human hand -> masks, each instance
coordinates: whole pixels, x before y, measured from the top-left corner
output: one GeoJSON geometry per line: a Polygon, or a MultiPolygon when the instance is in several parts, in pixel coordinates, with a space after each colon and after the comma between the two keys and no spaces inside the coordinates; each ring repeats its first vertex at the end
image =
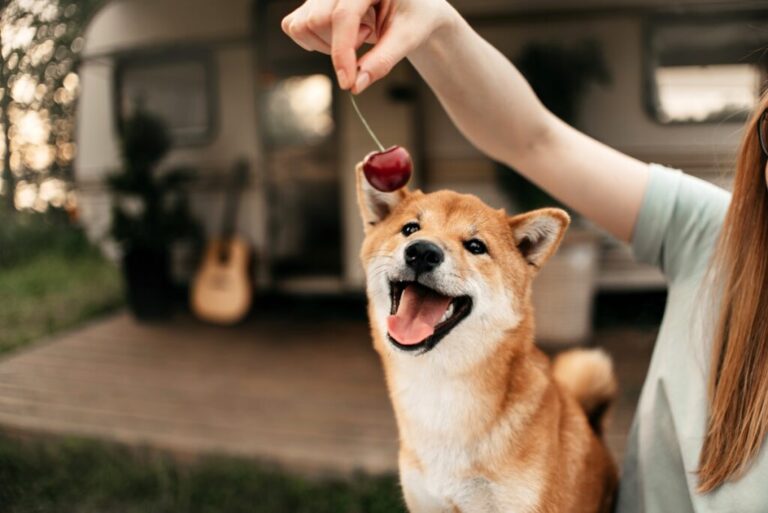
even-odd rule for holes
{"type": "Polygon", "coordinates": [[[386,75],[397,63],[422,44],[435,32],[450,21],[453,10],[445,0],[307,0],[304,4],[284,18],[281,25],[284,32],[307,51],[317,51],[331,55],[339,84],[342,89],[350,89],[355,93],[360,93],[372,83],[386,75]],[[356,50],[365,42],[372,44],[372,48],[358,60],[356,50]]]}

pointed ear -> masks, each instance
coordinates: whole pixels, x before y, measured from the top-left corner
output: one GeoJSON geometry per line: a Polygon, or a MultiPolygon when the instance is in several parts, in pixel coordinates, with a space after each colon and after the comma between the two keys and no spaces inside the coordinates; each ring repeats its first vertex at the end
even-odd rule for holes
{"type": "Polygon", "coordinates": [[[372,187],[364,176],[363,167],[362,163],[358,163],[356,167],[356,179],[358,204],[364,225],[366,231],[387,217],[392,211],[409,193],[406,188],[399,189],[390,193],[380,191],[372,187]]]}
{"type": "Polygon", "coordinates": [[[512,230],[515,243],[518,249],[526,260],[535,267],[540,268],[557,249],[570,223],[570,217],[565,211],[555,208],[545,208],[518,215],[509,218],[509,224],[512,230]]]}

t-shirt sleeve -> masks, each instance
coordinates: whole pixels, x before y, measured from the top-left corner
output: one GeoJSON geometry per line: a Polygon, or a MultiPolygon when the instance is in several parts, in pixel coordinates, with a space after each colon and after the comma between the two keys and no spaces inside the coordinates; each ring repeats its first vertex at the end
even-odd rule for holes
{"type": "Polygon", "coordinates": [[[730,200],[730,193],[708,182],[657,164],[651,164],[649,180],[632,238],[633,253],[638,261],[659,267],[670,282],[698,273],[707,265],[721,228],[730,200]]]}

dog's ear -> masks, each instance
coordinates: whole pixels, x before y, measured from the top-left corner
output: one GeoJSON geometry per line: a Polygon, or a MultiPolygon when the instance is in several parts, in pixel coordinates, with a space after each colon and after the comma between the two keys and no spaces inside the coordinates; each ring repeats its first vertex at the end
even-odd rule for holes
{"type": "Polygon", "coordinates": [[[358,163],[356,167],[356,179],[358,204],[364,225],[366,231],[387,217],[392,211],[408,194],[407,188],[402,188],[392,192],[382,192],[372,187],[364,175],[362,163],[358,163]]]}
{"type": "Polygon", "coordinates": [[[511,217],[508,221],[513,233],[513,237],[517,248],[528,263],[539,269],[557,249],[570,223],[570,217],[565,211],[555,208],[544,208],[511,217]]]}

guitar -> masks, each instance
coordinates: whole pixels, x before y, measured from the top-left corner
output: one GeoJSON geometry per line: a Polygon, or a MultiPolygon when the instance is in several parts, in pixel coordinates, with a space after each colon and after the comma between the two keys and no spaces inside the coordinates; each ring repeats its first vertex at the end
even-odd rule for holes
{"type": "Polygon", "coordinates": [[[250,309],[252,297],[252,284],[249,276],[250,250],[246,242],[235,234],[240,191],[245,183],[249,168],[245,161],[240,161],[234,167],[231,182],[227,190],[222,227],[219,238],[210,241],[207,245],[202,262],[193,282],[191,301],[191,309],[200,319],[217,324],[230,325],[242,320],[250,309]]]}

